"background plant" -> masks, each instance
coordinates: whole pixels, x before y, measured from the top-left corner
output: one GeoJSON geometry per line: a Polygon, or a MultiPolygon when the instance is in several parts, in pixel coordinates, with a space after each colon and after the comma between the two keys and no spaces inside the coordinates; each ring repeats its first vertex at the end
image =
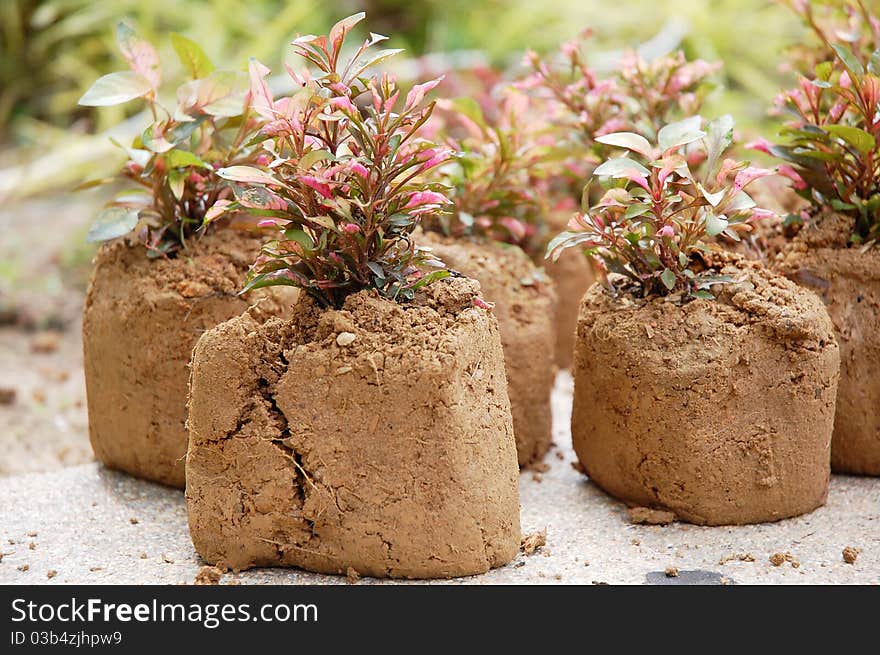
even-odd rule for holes
{"type": "MultiPolygon", "coordinates": [[[[543,113],[549,117],[547,123],[557,145],[546,169],[547,176],[557,181],[553,186],[562,197],[556,204],[564,209],[566,199],[578,199],[592,168],[608,156],[611,151],[598,137],[614,132],[629,131],[653,140],[661,127],[674,118],[698,112],[710,87],[708,78],[720,67],[700,60],[688,61],[682,51],[647,59],[636,51],[627,51],[612,72],[602,75],[587,64],[585,52],[593,33],[587,30],[577,39],[564,43],[555,57],[542,58],[532,51],[525,57],[532,73],[518,84],[534,93],[544,106],[543,113]]],[[[584,197],[582,206],[591,200],[584,197]]]]}
{"type": "Polygon", "coordinates": [[[804,20],[814,31],[820,41],[813,54],[827,58],[817,62],[810,74],[799,76],[798,87],[784,92],[777,99],[777,107],[794,117],[784,127],[781,133],[787,139],[785,144],[768,147],[769,152],[788,163],[779,169],[792,180],[792,185],[802,197],[811,202],[814,212],[827,206],[856,218],[852,242],[859,243],[880,238],[880,151],[877,146],[880,132],[880,20],[868,12],[862,2],[848,4],[847,31],[826,28],[815,16],[809,4],[799,2],[799,10],[804,20]]]}
{"type": "MultiPolygon", "coordinates": [[[[151,255],[166,255],[182,247],[203,225],[206,212],[219,201],[231,195],[231,186],[215,174],[215,168],[247,164],[260,158],[249,142],[260,121],[251,115],[245,76],[233,72],[215,71],[212,63],[197,44],[176,33],[171,37],[181,61],[189,68],[192,80],[177,88],[177,109],[169,110],[157,99],[161,77],[159,56],[151,44],[137,36],[124,22],[117,27],[117,43],[130,67],[129,71],[114,72],[99,78],[79,101],[83,106],[109,106],[140,99],[147,105],[153,120],[130,147],[124,148],[130,158],[118,177],[135,182],[140,188],[122,192],[102,211],[89,233],[89,241],[102,241],[122,236],[134,230],[151,255]]],[[[108,182],[112,179],[90,182],[86,186],[108,182]]]]}
{"type": "Polygon", "coordinates": [[[739,233],[750,230],[747,221],[772,215],[768,211],[757,208],[745,190],[755,179],[772,174],[770,170],[753,167],[723,156],[732,143],[733,121],[730,116],[723,116],[709,123],[704,132],[701,118],[697,116],[664,126],[658,132],[656,146],[639,134],[627,132],[607,134],[598,138],[602,144],[629,150],[628,155],[607,160],[593,171],[593,176],[605,181],[605,194],[585,213],[576,215],[569,223],[569,230],[552,239],[547,254],[555,259],[565,248],[580,247],[603,263],[602,271],[623,274],[645,295],[679,292],[691,297],[711,298],[710,285],[727,280],[706,266],[701,254],[711,250],[705,238],[720,235],[739,241],[739,233]],[[701,161],[700,172],[693,172],[691,162],[701,161]]]}
{"type": "Polygon", "coordinates": [[[437,135],[450,149],[459,153],[457,157],[435,170],[432,178],[449,189],[455,210],[448,214],[442,214],[426,223],[425,227],[453,237],[480,236],[520,246],[532,255],[543,250],[544,218],[547,212],[545,189],[540,166],[548,150],[547,137],[542,134],[543,119],[536,114],[528,96],[508,84],[499,84],[481,98],[462,97],[452,101],[439,101],[437,110],[423,132],[437,135]]]}
{"type": "Polygon", "coordinates": [[[206,216],[208,222],[229,211],[244,208],[264,218],[261,225],[278,227],[281,236],[267,244],[251,271],[246,289],[286,284],[304,289],[323,306],[340,307],[348,294],[370,287],[390,299],[409,300],[419,287],[449,274],[439,262],[417,249],[409,237],[421,219],[437,215],[450,203],[446,196],[419,179],[429,170],[447,160],[452,153],[416,135],[431,114],[435,103],[424,104],[424,95],[438,84],[438,79],[413,87],[402,102],[396,82],[387,74],[367,76],[365,71],[399,52],[395,49],[373,50],[385,37],[373,34],[349,57],[341,56],[347,34],[365,15],[357,14],[337,23],[327,36],[302,36],[294,42],[296,53],[313,67],[315,74],[290,72],[298,92],[274,101],[264,79],[270,70],[257,62],[251,64],[251,96],[254,108],[267,122],[256,139],[273,158],[266,169],[236,165],[217,171],[221,177],[238,183],[234,200],[221,199],[206,216]]]}

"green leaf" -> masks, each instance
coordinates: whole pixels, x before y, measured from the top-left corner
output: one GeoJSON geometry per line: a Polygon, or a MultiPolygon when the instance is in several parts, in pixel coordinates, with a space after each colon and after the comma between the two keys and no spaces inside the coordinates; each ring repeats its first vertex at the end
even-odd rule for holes
{"type": "Polygon", "coordinates": [[[110,106],[124,103],[134,99],[142,97],[152,91],[152,86],[148,80],[140,74],[129,71],[122,71],[105,75],[98,79],[93,84],[78,101],[79,106],[110,106]]]}
{"type": "Polygon", "coordinates": [[[660,278],[662,282],[667,289],[671,290],[675,287],[676,281],[676,277],[673,271],[667,268],[666,267],[661,274],[660,278]]]}
{"type": "Polygon", "coordinates": [[[170,37],[172,45],[178,57],[183,65],[194,79],[203,78],[214,71],[214,66],[203,50],[197,43],[178,33],[172,33],[170,37]]]}
{"type": "Polygon", "coordinates": [[[315,164],[321,161],[328,160],[333,161],[336,159],[331,152],[324,150],[312,150],[306,154],[299,160],[298,167],[301,171],[306,171],[312,167],[315,164]]]}
{"type": "Polygon", "coordinates": [[[705,212],[705,218],[706,234],[709,236],[716,236],[725,230],[728,226],[728,221],[724,218],[715,216],[712,212],[705,212]]]}
{"type": "Polygon", "coordinates": [[[870,73],[874,75],[880,75],[880,48],[871,55],[867,68],[870,73]]]}
{"type": "Polygon", "coordinates": [[[815,69],[816,79],[823,81],[828,81],[833,71],[833,66],[832,62],[823,62],[816,65],[815,69]]]}
{"type": "Polygon", "coordinates": [[[711,292],[704,290],[696,290],[691,292],[691,296],[698,299],[713,300],[716,298],[711,292]]]}
{"type": "Polygon", "coordinates": [[[221,178],[232,181],[246,183],[266,184],[279,185],[283,186],[281,182],[271,175],[257,168],[240,165],[237,165],[218,169],[215,173],[221,178]]]}
{"type": "Polygon", "coordinates": [[[172,193],[177,200],[181,200],[185,187],[185,175],[181,170],[173,169],[168,172],[168,178],[169,188],[171,189],[172,193]]]}
{"type": "Polygon", "coordinates": [[[132,231],[137,224],[139,219],[137,211],[130,209],[118,207],[108,207],[103,210],[90,228],[86,240],[91,243],[106,241],[122,236],[132,231]]]}
{"type": "Polygon", "coordinates": [[[707,126],[707,136],[706,140],[707,156],[706,170],[713,175],[724,151],[731,145],[733,137],[734,123],[732,116],[728,115],[723,115],[710,122],[707,126]]]}
{"type": "Polygon", "coordinates": [[[454,99],[451,104],[453,108],[458,112],[471,120],[483,129],[487,129],[487,124],[481,108],[478,102],[474,98],[467,96],[454,99]]]}
{"type": "Polygon", "coordinates": [[[195,154],[186,150],[173,149],[165,155],[166,163],[170,168],[174,168],[194,166],[208,169],[212,168],[195,154]]]}
{"type": "Polygon", "coordinates": [[[296,242],[305,250],[312,250],[315,246],[313,239],[308,233],[301,229],[293,228],[284,231],[284,235],[286,239],[296,242]]]}
{"type": "Polygon", "coordinates": [[[644,203],[636,203],[629,206],[626,210],[624,216],[625,219],[631,219],[645,214],[649,212],[651,208],[648,204],[644,203]]]}
{"type": "Polygon", "coordinates": [[[693,116],[677,122],[665,125],[658,133],[658,139],[661,150],[665,151],[683,146],[703,138],[707,134],[701,129],[702,119],[700,116],[693,116]]]}
{"type": "Polygon", "coordinates": [[[832,44],[832,47],[851,74],[855,74],[856,76],[860,76],[864,74],[865,70],[863,66],[851,49],[844,45],[840,44],[832,44]]]}
{"type": "Polygon", "coordinates": [[[651,158],[652,154],[652,150],[650,142],[645,138],[639,134],[628,132],[617,132],[598,137],[595,140],[600,143],[612,146],[625,148],[651,158]]]}
{"type": "Polygon", "coordinates": [[[634,170],[647,177],[651,174],[643,165],[631,159],[624,157],[612,159],[606,161],[597,167],[593,172],[593,176],[604,176],[617,177],[625,174],[629,171],[634,170]]]}
{"type": "Polygon", "coordinates": [[[876,140],[871,134],[859,128],[846,125],[827,125],[824,129],[828,132],[840,138],[864,154],[870,152],[876,147],[876,140]]]}

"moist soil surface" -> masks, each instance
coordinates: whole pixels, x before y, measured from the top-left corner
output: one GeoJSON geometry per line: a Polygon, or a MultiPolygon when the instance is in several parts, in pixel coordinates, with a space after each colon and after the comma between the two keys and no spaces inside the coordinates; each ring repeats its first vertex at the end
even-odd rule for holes
{"type": "Polygon", "coordinates": [[[190,242],[186,250],[171,258],[149,259],[143,246],[131,246],[121,240],[102,246],[98,252],[83,312],[83,346],[91,444],[98,459],[107,465],[140,477],[183,488],[187,436],[185,427],[188,368],[193,346],[204,330],[237,315],[256,302],[261,316],[283,312],[283,304],[275,301],[283,297],[276,289],[238,296],[248,268],[259,252],[261,240],[249,233],[229,228],[217,230],[190,242]]]}
{"type": "Polygon", "coordinates": [[[432,249],[433,253],[451,268],[480,282],[483,298],[494,304],[493,313],[498,320],[504,352],[510,402],[520,467],[525,467],[543,459],[551,442],[551,418],[550,396],[555,376],[554,356],[556,295],[552,283],[520,248],[482,239],[449,239],[435,233],[424,233],[419,236],[419,243],[432,249]]]}
{"type": "Polygon", "coordinates": [[[880,248],[849,245],[849,238],[853,231],[853,220],[835,213],[827,213],[810,220],[780,256],[776,267],[792,280],[820,295],[832,319],[841,351],[841,371],[831,452],[831,463],[833,470],[846,473],[880,475],[880,328],[880,248]]]}
{"type": "Polygon", "coordinates": [[[731,255],[716,254],[713,267],[734,281],[713,287],[718,299],[682,301],[674,296],[641,299],[622,291],[616,297],[597,283],[585,297],[581,309],[574,374],[575,390],[572,426],[573,445],[588,475],[605,490],[633,505],[668,510],[686,521],[702,524],[737,524],[775,520],[811,511],[824,503],[829,476],[829,450],[840,355],[830,320],[818,296],[759,266],[731,255]]]}
{"type": "Polygon", "coordinates": [[[283,565],[327,573],[420,578],[476,574],[504,564],[516,555],[520,541],[517,463],[498,326],[492,314],[473,305],[480,286],[471,279],[446,279],[427,286],[413,303],[399,304],[363,291],[348,297],[341,310],[318,308],[310,298],[303,298],[288,320],[272,319],[261,325],[247,313],[204,333],[194,352],[189,416],[190,442],[187,464],[187,499],[191,536],[200,555],[209,563],[234,569],[283,565]]]}

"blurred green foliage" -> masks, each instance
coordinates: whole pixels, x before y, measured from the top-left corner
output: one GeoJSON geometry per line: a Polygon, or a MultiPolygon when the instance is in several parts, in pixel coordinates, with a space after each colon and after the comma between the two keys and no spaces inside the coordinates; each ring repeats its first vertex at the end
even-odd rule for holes
{"type": "Polygon", "coordinates": [[[793,13],[773,0],[614,0],[556,0],[547,4],[525,0],[419,0],[341,0],[333,3],[313,0],[1,0],[0,5],[0,140],[33,141],[33,120],[69,130],[73,124],[82,131],[95,132],[121,120],[126,107],[96,111],[75,106],[77,99],[96,77],[124,66],[113,42],[113,27],[123,17],[159,47],[165,61],[175,61],[167,35],[174,30],[196,39],[221,67],[243,68],[249,55],[257,57],[276,70],[289,49],[289,41],[298,33],[320,32],[339,18],[361,9],[367,11],[367,29],[392,36],[392,45],[406,48],[412,53],[481,49],[494,64],[505,65],[518,61],[526,47],[547,52],[588,26],[594,29],[598,60],[608,59],[607,53],[638,45],[660,34],[659,48],[681,44],[690,56],[725,62],[724,89],[710,103],[709,113],[733,112],[742,127],[760,125],[776,90],[789,80],[777,69],[784,48],[802,38],[803,30],[793,13]]]}

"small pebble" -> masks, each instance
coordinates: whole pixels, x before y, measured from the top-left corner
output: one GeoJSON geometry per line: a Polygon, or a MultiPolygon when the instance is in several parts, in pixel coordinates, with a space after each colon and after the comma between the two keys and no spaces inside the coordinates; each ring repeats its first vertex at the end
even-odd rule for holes
{"type": "Polygon", "coordinates": [[[340,332],[336,338],[336,342],[339,346],[344,347],[349,345],[353,343],[357,338],[355,334],[350,332],[340,332]]]}

